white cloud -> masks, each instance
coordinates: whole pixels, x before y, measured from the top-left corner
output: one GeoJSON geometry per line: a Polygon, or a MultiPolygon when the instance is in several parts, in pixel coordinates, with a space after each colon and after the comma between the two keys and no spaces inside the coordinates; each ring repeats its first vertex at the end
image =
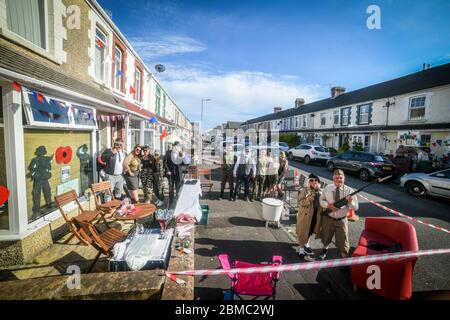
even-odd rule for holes
{"type": "Polygon", "coordinates": [[[316,100],[326,95],[329,87],[319,85],[299,84],[296,77],[288,76],[276,76],[267,73],[247,71],[240,71],[217,74],[212,73],[200,68],[184,68],[173,65],[168,65],[165,74],[161,74],[162,82],[174,100],[188,116],[193,121],[200,120],[201,98],[208,98],[212,100],[204,103],[204,115],[205,129],[230,120],[243,121],[272,112],[274,106],[281,106],[285,109],[293,107],[296,98],[301,97],[308,103],[316,100]]]}
{"type": "Polygon", "coordinates": [[[129,39],[133,47],[138,53],[141,58],[145,60],[148,59],[153,59],[159,57],[169,56],[188,53],[197,53],[206,50],[206,45],[199,41],[186,36],[170,35],[163,35],[165,36],[160,36],[153,40],[154,36],[142,37],[135,37],[129,39]]]}

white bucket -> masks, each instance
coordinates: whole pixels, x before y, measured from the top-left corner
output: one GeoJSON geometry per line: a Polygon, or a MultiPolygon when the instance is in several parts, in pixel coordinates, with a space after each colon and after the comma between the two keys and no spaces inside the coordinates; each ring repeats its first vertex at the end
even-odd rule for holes
{"type": "Polygon", "coordinates": [[[262,215],[264,220],[272,222],[279,222],[282,213],[283,207],[283,201],[273,198],[265,198],[262,200],[262,204],[263,210],[262,215]]]}

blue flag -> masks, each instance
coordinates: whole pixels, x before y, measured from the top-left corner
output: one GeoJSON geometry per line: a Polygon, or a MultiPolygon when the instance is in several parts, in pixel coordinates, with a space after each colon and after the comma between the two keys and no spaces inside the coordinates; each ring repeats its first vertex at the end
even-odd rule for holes
{"type": "Polygon", "coordinates": [[[116,77],[122,76],[122,71],[121,70],[117,70],[116,77]]]}

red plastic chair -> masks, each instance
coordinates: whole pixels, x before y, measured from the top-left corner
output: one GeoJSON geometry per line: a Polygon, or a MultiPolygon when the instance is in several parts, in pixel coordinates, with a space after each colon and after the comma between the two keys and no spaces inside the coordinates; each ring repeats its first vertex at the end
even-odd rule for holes
{"type": "MultiPolygon", "coordinates": [[[[241,295],[253,296],[253,300],[259,297],[265,297],[265,299],[271,298],[275,299],[276,289],[276,284],[279,280],[280,274],[279,272],[272,272],[268,273],[240,274],[229,273],[228,275],[231,279],[231,292],[240,299],[242,299],[241,295]]],[[[224,270],[229,270],[233,268],[267,267],[268,265],[277,266],[282,264],[282,256],[273,256],[272,264],[254,264],[236,260],[231,267],[229,259],[227,254],[218,255],[221,266],[224,270]]]]}
{"type": "MultiPolygon", "coordinates": [[[[417,257],[403,258],[388,261],[359,265],[351,266],[352,282],[356,291],[357,287],[366,289],[386,298],[404,300],[409,299],[412,295],[412,282],[413,272],[417,257]],[[369,265],[377,265],[380,269],[381,273],[380,280],[380,288],[367,289],[367,278],[373,275],[366,272],[369,265]]],[[[414,226],[407,222],[402,220],[389,218],[380,218],[368,217],[365,221],[365,228],[360,236],[359,243],[352,255],[354,257],[378,254],[388,253],[388,250],[373,250],[370,245],[370,242],[375,242],[383,246],[390,247],[400,242],[402,251],[419,251],[416,233],[414,226]]]]}

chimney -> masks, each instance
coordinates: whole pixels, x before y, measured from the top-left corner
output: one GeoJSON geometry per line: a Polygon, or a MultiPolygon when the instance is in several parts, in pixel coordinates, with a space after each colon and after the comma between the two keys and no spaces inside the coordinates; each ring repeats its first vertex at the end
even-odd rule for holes
{"type": "Polygon", "coordinates": [[[276,113],[282,111],[282,107],[274,107],[274,113],[276,113]]]}
{"type": "Polygon", "coordinates": [[[295,101],[295,108],[298,108],[305,104],[305,100],[302,98],[297,98],[295,101]]]}
{"type": "Polygon", "coordinates": [[[423,65],[422,71],[426,70],[426,65],[424,62],[423,65]]]}
{"type": "Polygon", "coordinates": [[[331,88],[331,97],[334,98],[340,95],[341,94],[345,93],[346,89],[343,87],[336,86],[331,88]]]}

